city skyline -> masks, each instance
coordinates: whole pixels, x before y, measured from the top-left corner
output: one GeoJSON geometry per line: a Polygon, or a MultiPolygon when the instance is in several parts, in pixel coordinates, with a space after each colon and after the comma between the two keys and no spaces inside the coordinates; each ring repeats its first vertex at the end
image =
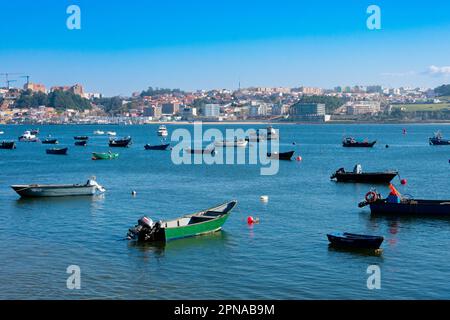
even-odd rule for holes
{"type": "Polygon", "coordinates": [[[274,6],[264,2],[247,1],[244,5],[235,1],[219,4],[211,4],[201,1],[191,4],[176,1],[166,4],[137,1],[130,3],[98,1],[94,4],[86,1],[63,1],[56,5],[48,1],[27,4],[3,3],[0,15],[6,26],[0,30],[0,72],[18,72],[31,75],[31,81],[51,86],[81,83],[91,92],[102,92],[105,96],[120,95],[126,96],[150,86],[176,88],[190,91],[222,88],[237,89],[239,84],[243,87],[293,87],[306,86],[328,88],[345,85],[382,85],[388,87],[436,87],[450,80],[450,63],[446,54],[450,46],[445,40],[450,32],[450,24],[441,13],[450,10],[450,4],[432,0],[427,7],[414,6],[405,1],[398,1],[394,4],[384,1],[349,1],[345,6],[337,4],[281,1],[274,6]],[[375,4],[381,8],[382,30],[370,30],[366,28],[367,6],[375,4]],[[68,30],[65,23],[68,16],[66,9],[71,3],[81,7],[81,30],[68,30]],[[11,12],[20,12],[24,19],[15,19],[11,12]],[[45,8],[45,14],[35,15],[37,8],[45,8]]]}

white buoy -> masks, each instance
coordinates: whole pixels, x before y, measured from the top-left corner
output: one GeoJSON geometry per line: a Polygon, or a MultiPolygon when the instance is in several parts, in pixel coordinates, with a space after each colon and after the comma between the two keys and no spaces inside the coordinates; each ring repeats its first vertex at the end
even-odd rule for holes
{"type": "Polygon", "coordinates": [[[260,201],[264,202],[268,202],[269,198],[267,195],[263,195],[260,197],[260,201]]]}
{"type": "Polygon", "coordinates": [[[136,194],[136,191],[132,190],[134,191],[131,192],[132,196],[136,196],[137,192],[136,194]]]}

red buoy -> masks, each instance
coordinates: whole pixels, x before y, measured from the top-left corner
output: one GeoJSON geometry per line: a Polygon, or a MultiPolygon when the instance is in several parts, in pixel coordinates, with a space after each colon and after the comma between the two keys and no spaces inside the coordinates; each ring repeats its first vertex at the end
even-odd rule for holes
{"type": "Polygon", "coordinates": [[[407,184],[407,180],[405,179],[401,179],[401,181],[400,181],[402,185],[406,185],[407,184]]]}
{"type": "Polygon", "coordinates": [[[254,222],[254,220],[252,216],[248,216],[247,221],[248,224],[253,224],[254,222]]]}
{"type": "Polygon", "coordinates": [[[302,157],[301,156],[297,156],[296,160],[298,161],[302,161],[302,157]]]}

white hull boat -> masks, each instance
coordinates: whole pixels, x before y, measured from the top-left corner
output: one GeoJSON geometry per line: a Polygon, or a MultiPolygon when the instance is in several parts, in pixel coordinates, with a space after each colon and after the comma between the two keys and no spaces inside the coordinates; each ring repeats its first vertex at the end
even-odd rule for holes
{"type": "Polygon", "coordinates": [[[105,192],[105,189],[101,186],[94,180],[88,180],[87,184],[73,184],[45,185],[41,184],[21,185],[13,185],[10,187],[22,197],[54,197],[77,196],[93,196],[98,190],[100,193],[105,192]]]}

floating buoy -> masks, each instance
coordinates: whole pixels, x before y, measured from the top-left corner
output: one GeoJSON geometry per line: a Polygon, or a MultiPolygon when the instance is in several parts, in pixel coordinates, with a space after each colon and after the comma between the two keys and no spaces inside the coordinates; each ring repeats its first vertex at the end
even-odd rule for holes
{"type": "Polygon", "coordinates": [[[296,145],[296,143],[294,142],[291,144],[296,145]]]}
{"type": "Polygon", "coordinates": [[[302,157],[301,156],[297,156],[296,160],[298,161],[302,161],[302,157]]]}
{"type": "Polygon", "coordinates": [[[405,179],[401,179],[401,181],[400,181],[402,185],[406,185],[407,184],[407,180],[405,179]]]}
{"type": "Polygon", "coordinates": [[[264,195],[260,197],[260,201],[264,202],[268,202],[269,198],[267,195],[264,195]]]}
{"type": "Polygon", "coordinates": [[[136,196],[137,192],[133,190],[132,193],[131,191],[132,196],[136,196]]]}
{"type": "Polygon", "coordinates": [[[259,218],[253,218],[252,216],[248,216],[247,221],[247,222],[249,225],[259,223],[259,218]]]}
{"type": "Polygon", "coordinates": [[[384,146],[387,148],[389,148],[389,145],[384,146]]]}

